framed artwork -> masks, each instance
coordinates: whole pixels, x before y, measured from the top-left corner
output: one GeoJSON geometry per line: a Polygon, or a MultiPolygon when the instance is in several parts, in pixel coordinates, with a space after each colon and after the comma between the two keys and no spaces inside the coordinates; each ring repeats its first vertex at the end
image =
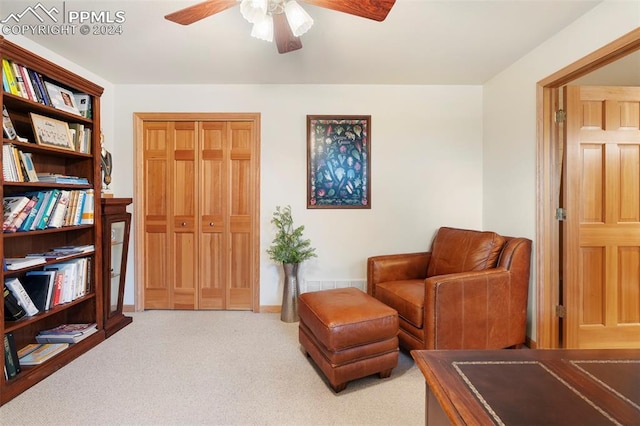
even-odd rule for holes
{"type": "Polygon", "coordinates": [[[81,115],[77,107],[75,98],[73,92],[70,91],[47,81],[45,82],[45,86],[51,100],[53,106],[57,109],[77,115],[81,115]]]}
{"type": "Polygon", "coordinates": [[[30,113],[36,143],[39,145],[61,149],[74,150],[74,146],[69,133],[69,128],[66,122],[39,115],[38,114],[30,113]]]}
{"type": "Polygon", "coordinates": [[[307,115],[307,209],[326,208],[371,209],[370,185],[370,145],[371,115],[340,116],[328,115],[307,115]]]}

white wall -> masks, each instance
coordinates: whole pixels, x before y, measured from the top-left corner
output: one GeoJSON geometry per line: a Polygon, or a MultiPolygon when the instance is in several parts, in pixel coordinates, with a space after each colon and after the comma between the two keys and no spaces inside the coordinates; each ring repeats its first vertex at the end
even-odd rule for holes
{"type": "MultiPolygon", "coordinates": [[[[265,252],[275,233],[270,221],[276,205],[291,204],[296,225],[305,225],[305,234],[316,248],[318,257],[301,265],[302,280],[364,280],[366,276],[366,257],[376,254],[427,250],[436,228],[445,225],[478,228],[482,225],[482,89],[478,86],[325,86],[303,85],[182,85],[178,86],[120,85],[115,88],[115,141],[112,145],[114,161],[113,188],[116,196],[133,196],[134,177],[133,150],[133,112],[261,112],[261,233],[260,302],[262,306],[280,304],[282,290],[279,266],[270,261],[265,252]],[[372,208],[368,210],[306,210],[306,118],[307,114],[371,114],[371,172],[372,208]]],[[[133,263],[130,264],[124,304],[133,304],[133,263]]]]}
{"type": "MultiPolygon", "coordinates": [[[[483,124],[483,227],[505,234],[523,236],[534,239],[536,226],[536,83],[559,70],[640,26],[640,1],[605,1],[561,32],[544,43],[485,84],[483,100],[484,119],[483,124]]],[[[536,281],[535,273],[530,290],[529,317],[530,336],[535,339],[536,334],[534,321],[536,281]]],[[[535,255],[532,261],[532,273],[536,263],[535,255]]]]}

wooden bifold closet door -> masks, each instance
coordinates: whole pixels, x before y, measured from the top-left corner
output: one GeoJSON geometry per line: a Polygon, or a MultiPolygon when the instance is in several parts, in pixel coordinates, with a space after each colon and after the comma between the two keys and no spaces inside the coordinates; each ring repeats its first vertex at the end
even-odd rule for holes
{"type": "Polygon", "coordinates": [[[257,191],[258,183],[258,120],[145,120],[141,123],[142,135],[144,214],[143,259],[144,309],[175,309],[190,310],[205,309],[256,310],[258,223],[257,191]]]}

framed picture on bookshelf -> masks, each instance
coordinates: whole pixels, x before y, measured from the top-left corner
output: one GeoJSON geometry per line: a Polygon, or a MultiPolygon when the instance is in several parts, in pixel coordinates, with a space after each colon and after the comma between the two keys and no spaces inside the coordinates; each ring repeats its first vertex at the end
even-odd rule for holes
{"type": "Polygon", "coordinates": [[[68,124],[66,122],[39,115],[34,113],[30,113],[35,138],[38,145],[46,146],[56,148],[70,150],[74,151],[74,146],[70,137],[68,124]]]}
{"type": "Polygon", "coordinates": [[[76,104],[76,101],[73,92],[70,91],[47,81],[45,85],[53,106],[57,109],[77,115],[81,115],[79,110],[76,104]]]}
{"type": "Polygon", "coordinates": [[[15,139],[17,135],[11,119],[5,106],[3,104],[2,109],[3,132],[6,138],[11,140],[15,139]]]}

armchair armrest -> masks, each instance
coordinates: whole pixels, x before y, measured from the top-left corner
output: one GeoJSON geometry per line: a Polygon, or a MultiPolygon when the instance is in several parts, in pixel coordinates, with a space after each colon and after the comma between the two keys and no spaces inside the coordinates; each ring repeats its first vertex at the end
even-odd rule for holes
{"type": "Polygon", "coordinates": [[[525,339],[524,333],[526,320],[526,298],[521,297],[522,290],[515,288],[511,273],[504,266],[486,270],[429,277],[425,281],[425,306],[424,310],[425,346],[432,349],[494,349],[503,348],[523,343],[525,339]]]}
{"type": "Polygon", "coordinates": [[[375,284],[382,282],[426,278],[428,265],[431,258],[431,252],[418,252],[414,253],[397,254],[369,257],[367,263],[367,293],[373,296],[375,295],[375,284]]]}

